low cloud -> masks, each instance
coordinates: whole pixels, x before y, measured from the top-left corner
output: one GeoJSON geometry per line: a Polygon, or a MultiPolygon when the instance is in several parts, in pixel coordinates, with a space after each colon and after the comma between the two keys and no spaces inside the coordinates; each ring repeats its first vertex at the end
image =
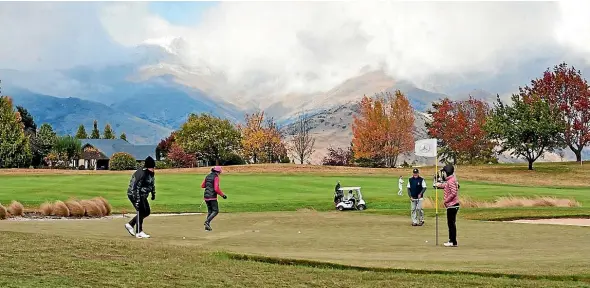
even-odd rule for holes
{"type": "Polygon", "coordinates": [[[364,1],[360,2],[222,2],[206,11],[198,25],[191,27],[173,25],[149,11],[145,3],[74,4],[70,3],[0,3],[0,24],[4,27],[20,27],[14,30],[1,29],[0,68],[61,68],[97,62],[119,61],[127,49],[147,43],[160,45],[175,53],[189,70],[204,71],[203,66],[223,75],[228,85],[248,99],[290,93],[309,93],[328,90],[346,80],[367,71],[381,69],[396,79],[407,80],[419,85],[443,85],[475,75],[494,75],[517,69],[520,64],[544,57],[562,57],[563,52],[590,60],[590,21],[584,14],[586,2],[427,2],[364,1]]]}

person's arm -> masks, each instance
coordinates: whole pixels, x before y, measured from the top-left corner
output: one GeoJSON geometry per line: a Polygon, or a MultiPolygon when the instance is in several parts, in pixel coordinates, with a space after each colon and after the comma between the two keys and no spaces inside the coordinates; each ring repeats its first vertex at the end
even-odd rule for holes
{"type": "Polygon", "coordinates": [[[225,195],[221,190],[219,186],[219,177],[216,177],[214,181],[214,189],[217,194],[225,198],[225,195]]]}
{"type": "Polygon", "coordinates": [[[205,178],[202,183],[201,186],[201,188],[206,188],[206,178],[205,178]]]}
{"type": "Polygon", "coordinates": [[[419,197],[419,199],[423,197],[423,195],[426,190],[426,182],[423,178],[422,185],[422,191],[420,193],[418,199],[419,197]]]}
{"type": "Polygon", "coordinates": [[[151,190],[151,199],[152,201],[155,200],[156,194],[155,181],[155,177],[152,178],[151,188],[152,192],[151,190]]]}
{"type": "Polygon", "coordinates": [[[408,181],[407,188],[407,192],[410,199],[411,199],[411,188],[410,181],[408,181]]]}

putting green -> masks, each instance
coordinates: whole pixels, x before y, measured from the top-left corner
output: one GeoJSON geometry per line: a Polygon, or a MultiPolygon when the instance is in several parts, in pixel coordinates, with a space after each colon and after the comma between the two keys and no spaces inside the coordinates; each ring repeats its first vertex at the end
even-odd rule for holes
{"type": "MultiPolygon", "coordinates": [[[[589,227],[554,226],[462,220],[458,222],[459,248],[435,247],[434,219],[429,217],[424,227],[412,227],[408,217],[375,215],[355,212],[325,212],[301,211],[297,212],[251,213],[222,213],[213,222],[214,232],[203,231],[203,216],[149,217],[145,223],[145,230],[154,237],[150,239],[134,239],[122,228],[127,219],[72,220],[46,221],[0,221],[0,231],[51,234],[79,238],[113,239],[135,243],[143,241],[187,247],[187,253],[194,251],[221,251],[273,257],[315,260],[351,265],[426,270],[441,270],[536,275],[583,275],[589,279],[590,253],[588,242],[589,227]]],[[[445,220],[440,218],[440,244],[446,240],[447,233],[445,220]]]]}

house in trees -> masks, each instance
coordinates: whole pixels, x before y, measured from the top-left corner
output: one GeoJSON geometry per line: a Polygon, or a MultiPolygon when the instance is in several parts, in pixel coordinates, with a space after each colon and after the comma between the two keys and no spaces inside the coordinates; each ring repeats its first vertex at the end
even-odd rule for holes
{"type": "Polygon", "coordinates": [[[113,154],[120,152],[124,152],[133,156],[138,162],[142,161],[149,156],[156,159],[156,145],[135,145],[120,139],[79,139],[82,143],[82,154],[79,161],[84,167],[85,169],[100,170],[104,170],[109,169],[109,161],[113,154]]]}

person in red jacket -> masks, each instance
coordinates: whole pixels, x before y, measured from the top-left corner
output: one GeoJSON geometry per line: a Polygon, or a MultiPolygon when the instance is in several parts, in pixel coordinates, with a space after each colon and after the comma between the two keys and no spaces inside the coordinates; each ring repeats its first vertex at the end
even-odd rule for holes
{"type": "Polygon", "coordinates": [[[457,234],[456,227],[456,217],[460,206],[459,203],[459,194],[458,196],[459,185],[454,174],[454,168],[452,164],[447,164],[442,170],[442,178],[443,182],[435,183],[438,188],[444,189],[444,205],[447,210],[447,221],[449,233],[449,241],[443,244],[446,247],[457,247],[458,245],[456,235],[457,234]]]}
{"type": "Polygon", "coordinates": [[[213,231],[209,223],[218,215],[219,211],[217,199],[217,195],[219,195],[225,199],[227,199],[227,197],[221,190],[219,186],[219,176],[222,172],[222,168],[220,166],[216,166],[211,169],[211,173],[205,177],[200,188],[204,188],[204,201],[206,202],[208,210],[208,214],[204,224],[206,231],[213,231]]]}

